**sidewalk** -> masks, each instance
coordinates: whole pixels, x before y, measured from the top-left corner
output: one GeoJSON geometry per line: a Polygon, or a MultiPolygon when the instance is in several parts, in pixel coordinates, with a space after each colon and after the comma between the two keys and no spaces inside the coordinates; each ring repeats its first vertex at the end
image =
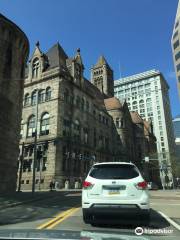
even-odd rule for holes
{"type": "Polygon", "coordinates": [[[12,194],[1,194],[0,197],[0,210],[6,208],[12,207],[28,203],[41,200],[42,199],[47,198],[51,198],[56,196],[60,193],[58,192],[67,192],[78,191],[82,191],[79,189],[59,189],[57,190],[51,191],[47,190],[43,190],[39,191],[37,190],[33,195],[31,191],[16,192],[12,194]]]}
{"type": "Polygon", "coordinates": [[[173,200],[173,199],[177,200],[179,199],[180,201],[180,190],[178,189],[174,189],[176,190],[153,190],[155,191],[151,190],[149,191],[151,198],[155,199],[159,198],[157,199],[166,199],[173,200]]]}

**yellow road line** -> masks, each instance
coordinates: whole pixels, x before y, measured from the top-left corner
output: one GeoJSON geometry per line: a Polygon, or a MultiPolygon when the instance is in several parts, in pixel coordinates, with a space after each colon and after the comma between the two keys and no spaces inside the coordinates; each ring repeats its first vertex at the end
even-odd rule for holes
{"type": "Polygon", "coordinates": [[[47,227],[46,229],[52,229],[53,228],[58,224],[66,219],[79,209],[80,208],[73,208],[72,211],[71,211],[68,213],[66,215],[55,222],[47,227]]]}
{"type": "Polygon", "coordinates": [[[64,221],[64,216],[65,218],[68,214],[68,216],[73,213],[70,213],[74,211],[72,210],[76,210],[80,208],[72,208],[68,210],[60,213],[54,217],[54,218],[49,221],[45,223],[40,225],[40,226],[37,227],[37,229],[46,229],[44,228],[48,229],[48,227],[49,227],[59,220],[63,219],[64,221]]]}

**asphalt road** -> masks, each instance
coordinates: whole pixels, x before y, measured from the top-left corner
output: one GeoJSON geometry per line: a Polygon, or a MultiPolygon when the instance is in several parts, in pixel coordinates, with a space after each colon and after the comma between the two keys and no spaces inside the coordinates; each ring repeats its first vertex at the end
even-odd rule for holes
{"type": "MultiPolygon", "coordinates": [[[[64,192],[52,193],[52,197],[38,201],[25,204],[10,208],[5,208],[0,210],[0,231],[8,231],[19,230],[34,231],[35,229],[42,232],[48,230],[64,230],[92,232],[98,231],[105,232],[112,232],[120,234],[134,234],[134,231],[137,226],[136,224],[131,225],[131,221],[124,226],[123,221],[117,225],[109,225],[94,226],[94,227],[89,224],[85,224],[82,219],[81,200],[81,192],[71,192],[64,192]]],[[[173,235],[174,236],[178,237],[174,239],[179,239],[180,235],[180,231],[171,224],[165,217],[167,216],[177,223],[180,219],[180,203],[179,199],[170,200],[165,197],[160,197],[156,196],[158,197],[151,198],[151,218],[150,225],[147,229],[164,229],[169,230],[172,232],[165,235],[169,237],[166,239],[172,239],[173,235]],[[166,215],[163,216],[159,212],[159,211],[166,215]]]]}

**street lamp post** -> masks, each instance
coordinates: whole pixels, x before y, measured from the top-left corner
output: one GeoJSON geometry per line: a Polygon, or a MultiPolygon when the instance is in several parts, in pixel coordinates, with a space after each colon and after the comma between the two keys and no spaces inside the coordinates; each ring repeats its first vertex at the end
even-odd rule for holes
{"type": "Polygon", "coordinates": [[[22,173],[23,167],[24,153],[24,143],[23,141],[22,148],[20,158],[20,163],[19,176],[18,191],[19,193],[21,190],[21,185],[22,173]]]}

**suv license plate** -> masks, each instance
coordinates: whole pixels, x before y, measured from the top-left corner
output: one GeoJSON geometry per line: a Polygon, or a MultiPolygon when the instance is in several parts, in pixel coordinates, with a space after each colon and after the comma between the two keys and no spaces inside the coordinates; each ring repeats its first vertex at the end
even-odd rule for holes
{"type": "Polygon", "coordinates": [[[112,189],[114,190],[109,190],[109,195],[120,194],[120,192],[121,191],[117,190],[112,189]]]}

